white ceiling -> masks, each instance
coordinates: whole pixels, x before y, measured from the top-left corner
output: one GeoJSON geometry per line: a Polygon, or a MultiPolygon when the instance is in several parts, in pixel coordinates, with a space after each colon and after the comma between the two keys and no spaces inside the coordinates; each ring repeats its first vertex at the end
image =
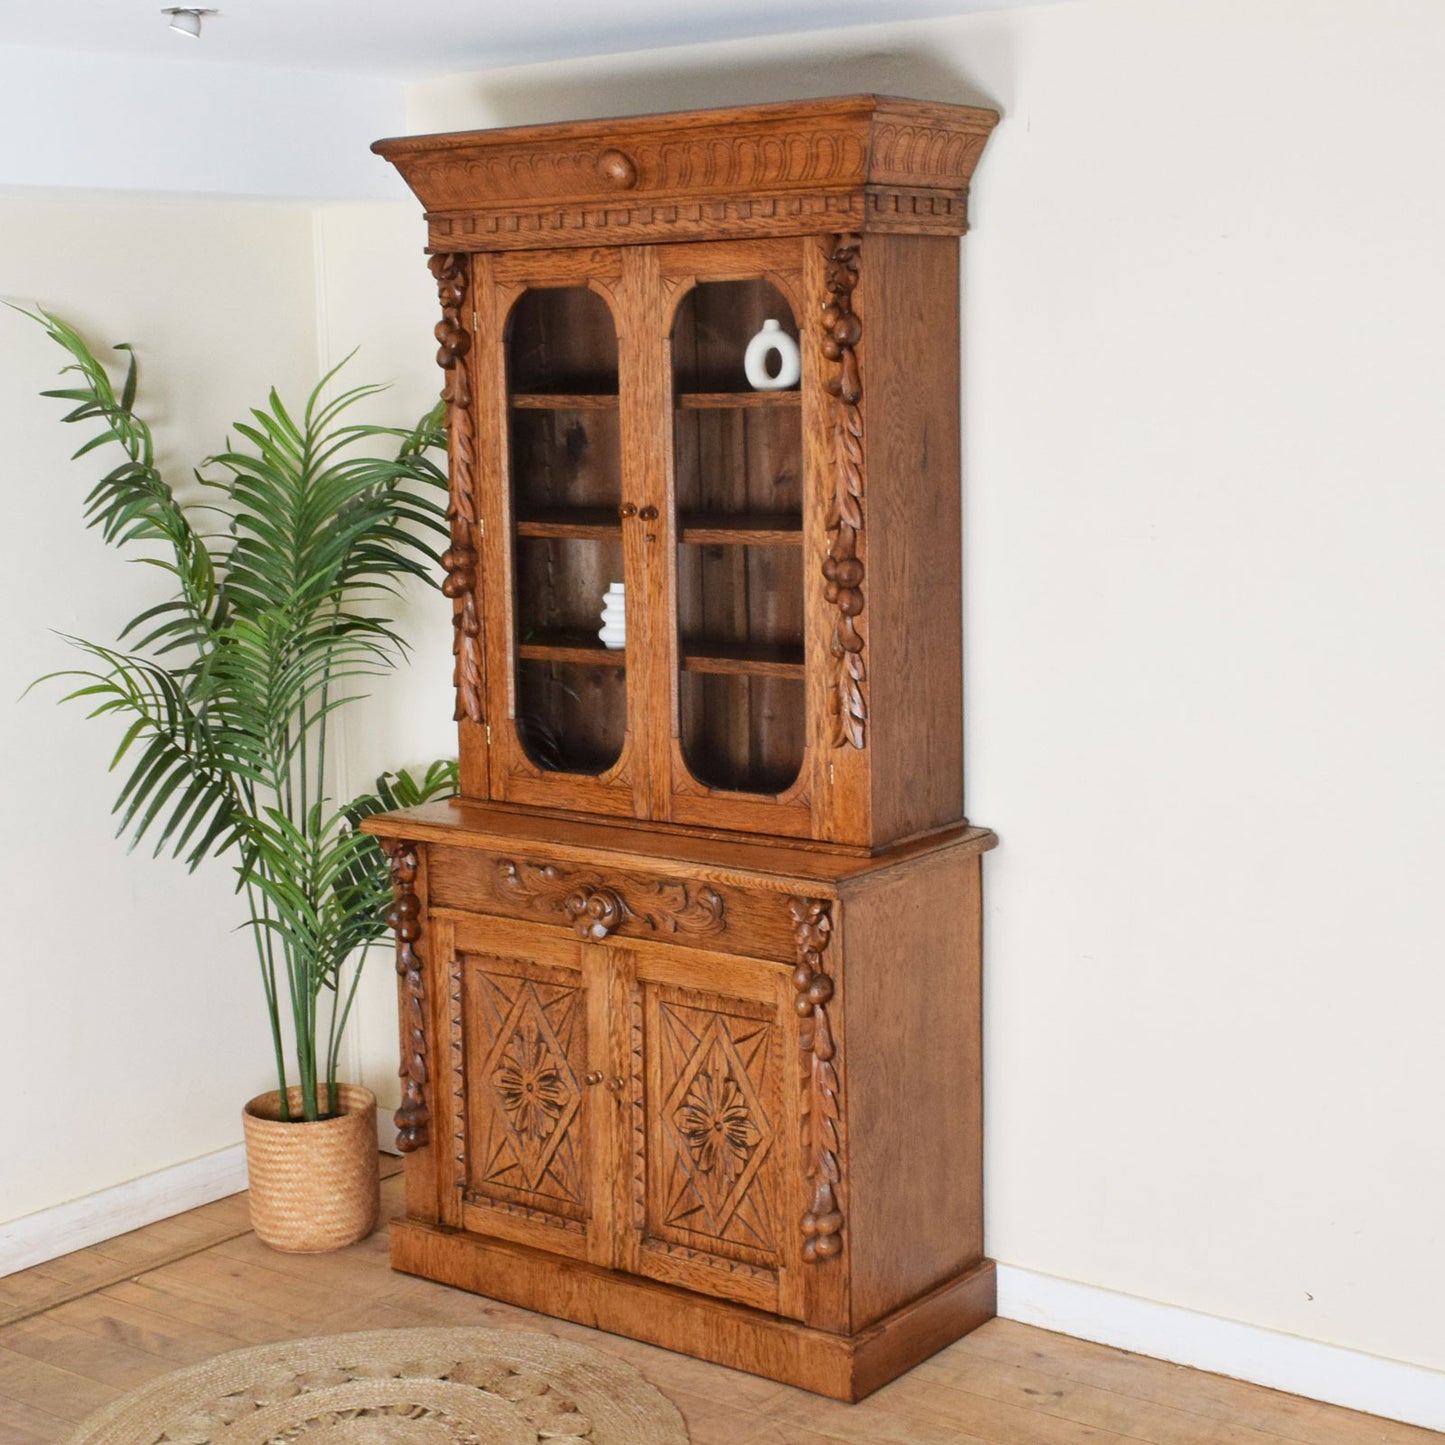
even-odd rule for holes
{"type": "Polygon", "coordinates": [[[172,59],[336,71],[362,75],[418,78],[554,59],[1026,6],[1047,0],[712,0],[422,0],[210,0],[221,14],[206,18],[200,42],[170,32],[159,0],[0,0],[0,44],[149,59],[172,59]]]}

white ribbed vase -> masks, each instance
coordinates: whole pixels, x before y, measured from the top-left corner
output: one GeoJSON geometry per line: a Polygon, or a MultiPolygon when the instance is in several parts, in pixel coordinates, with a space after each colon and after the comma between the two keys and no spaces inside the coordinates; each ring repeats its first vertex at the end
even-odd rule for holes
{"type": "Polygon", "coordinates": [[[626,648],[626,634],[625,592],[623,582],[613,582],[607,589],[601,611],[602,626],[599,630],[599,637],[605,647],[616,650],[626,648]]]}

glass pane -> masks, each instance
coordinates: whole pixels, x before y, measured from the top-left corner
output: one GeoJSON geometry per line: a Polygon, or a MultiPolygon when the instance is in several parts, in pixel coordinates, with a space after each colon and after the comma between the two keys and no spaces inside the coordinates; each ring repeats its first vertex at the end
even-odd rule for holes
{"type": "Polygon", "coordinates": [[[595,774],[606,771],[620,756],[626,729],[625,648],[606,648],[599,637],[603,601],[610,585],[624,580],[621,529],[621,454],[617,399],[617,342],[614,321],[605,300],[583,287],[530,290],[519,299],[510,318],[507,341],[515,594],[513,620],[517,651],[517,734],[531,761],[545,770],[595,774]]]}
{"type": "Polygon", "coordinates": [[[798,387],[751,386],[743,365],[750,341],[771,321],[777,333],[796,342],[797,326],[789,303],[771,283],[759,279],[700,283],[681,301],[672,336],[674,395],[674,472],[676,484],[680,731],[684,759],[697,780],[717,789],[767,793],[783,792],[799,774],[806,740],[803,674],[802,467],[801,409],[798,387]]]}

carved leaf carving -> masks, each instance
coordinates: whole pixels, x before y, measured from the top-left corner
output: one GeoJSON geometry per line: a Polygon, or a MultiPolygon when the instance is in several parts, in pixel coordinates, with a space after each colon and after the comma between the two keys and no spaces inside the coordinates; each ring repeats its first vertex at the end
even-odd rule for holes
{"type": "Polygon", "coordinates": [[[838,610],[830,646],[830,740],[833,746],[865,747],[867,708],[864,638],[857,621],[864,608],[864,562],[860,554],[864,532],[864,424],[860,405],[863,393],[856,348],[863,330],[851,303],[858,281],[858,256],[862,238],[853,234],[834,236],[827,258],[827,300],[822,313],[824,356],[838,367],[825,383],[832,398],[834,492],[825,525],[829,543],[822,569],[827,600],[838,610]]]}
{"type": "Polygon", "coordinates": [[[414,1152],[430,1143],[430,1115],[426,1095],[428,1080],[428,1051],[425,984],[422,959],[416,948],[421,934],[419,899],[414,888],[419,865],[417,845],[384,838],[380,844],[388,855],[394,902],[386,920],[396,935],[397,951],[396,969],[401,982],[401,1022],[404,1041],[399,1075],[404,1081],[402,1102],[394,1117],[398,1132],[397,1147],[403,1152],[414,1152]]]}
{"type": "Polygon", "coordinates": [[[840,1157],[841,1086],[828,1010],[835,984],[825,970],[825,955],[832,929],[829,901],[793,898],[788,907],[794,921],[799,963],[793,975],[797,1010],[802,1020],[801,1039],[806,1073],[803,1145],[809,1179],[816,1181],[813,1200],[801,1219],[804,1261],[815,1262],[838,1256],[842,1250],[841,1233],[844,1223],[840,1199],[842,1180],[840,1157]]]}
{"type": "Polygon", "coordinates": [[[508,896],[524,900],[544,912],[561,912],[581,938],[599,943],[627,922],[653,932],[705,934],[726,931],[725,902],[722,895],[708,885],[627,875],[605,880],[597,875],[559,865],[500,858],[496,866],[497,887],[508,896]],[[632,900],[621,889],[624,884],[632,900]]]}
{"type": "Polygon", "coordinates": [[[477,519],[475,432],[472,412],[471,335],[463,320],[467,303],[468,263],[465,254],[440,254],[433,256],[429,266],[437,282],[442,318],[434,331],[439,344],[437,360],[446,372],[442,395],[446,411],[450,480],[449,522],[452,542],[440,561],[447,575],[441,591],[454,602],[454,683],[456,691],[456,718],[483,723],[481,637],[474,530],[477,519]]]}

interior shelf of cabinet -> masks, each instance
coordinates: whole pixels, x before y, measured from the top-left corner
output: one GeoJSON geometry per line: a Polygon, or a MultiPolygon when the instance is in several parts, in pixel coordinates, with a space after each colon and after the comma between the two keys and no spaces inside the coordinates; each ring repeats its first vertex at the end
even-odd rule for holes
{"type": "Polygon", "coordinates": [[[528,661],[567,663],[610,668],[624,668],[626,664],[626,648],[612,649],[604,646],[595,632],[566,629],[549,629],[535,632],[518,645],[519,658],[528,661]]]}
{"type": "Polygon", "coordinates": [[[764,676],[802,680],[805,674],[802,643],[727,643],[701,639],[682,639],[682,671],[689,672],[749,676],[764,676]]]}
{"type": "Polygon", "coordinates": [[[795,408],[800,406],[801,392],[797,390],[778,390],[774,391],[720,392],[681,392],[676,397],[676,407],[686,410],[754,409],[795,408]]]}
{"type": "Polygon", "coordinates": [[[600,507],[557,507],[544,509],[530,508],[516,519],[516,533],[522,537],[592,540],[619,540],[621,535],[621,523],[616,508],[600,507]]]}
{"type": "Polygon", "coordinates": [[[510,398],[510,404],[515,410],[603,410],[616,409],[619,404],[618,394],[614,392],[593,393],[514,393],[510,398]]]}
{"type": "Polygon", "coordinates": [[[680,518],[680,541],[689,544],[802,546],[802,519],[799,513],[700,513],[684,512],[680,518]]]}

